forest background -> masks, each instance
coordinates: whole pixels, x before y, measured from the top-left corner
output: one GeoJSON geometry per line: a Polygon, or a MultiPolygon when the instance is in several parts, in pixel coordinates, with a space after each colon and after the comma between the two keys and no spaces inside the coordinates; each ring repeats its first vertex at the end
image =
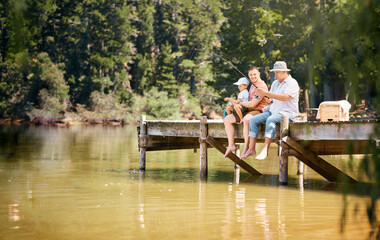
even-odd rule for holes
{"type": "Polygon", "coordinates": [[[82,120],[86,119],[136,121],[141,114],[148,115],[148,119],[189,119],[207,115],[211,117],[220,116],[225,105],[223,98],[237,95],[238,89],[232,85],[241,75],[232,64],[245,74],[249,66],[259,66],[262,78],[269,86],[273,79],[268,70],[277,59],[286,61],[293,77],[297,80],[309,99],[309,107],[317,107],[321,101],[346,99],[352,104],[360,104],[364,101],[369,110],[376,108],[379,83],[380,3],[375,0],[358,1],[354,0],[275,1],[261,0],[185,0],[181,1],[167,0],[88,0],[84,1],[64,0],[8,0],[0,2],[0,118],[54,121],[61,120],[82,120]]]}
{"type": "MultiPolygon", "coordinates": [[[[301,111],[308,107],[317,107],[321,101],[347,99],[354,107],[358,104],[365,106],[366,111],[380,112],[380,0],[282,0],[98,0],[6,0],[0,2],[0,119],[21,119],[50,122],[59,121],[81,121],[90,120],[136,122],[142,113],[150,119],[191,119],[206,115],[211,118],[220,116],[226,103],[223,98],[237,95],[238,89],[231,84],[242,76],[233,66],[246,74],[248,67],[254,65],[260,67],[262,78],[269,86],[275,77],[268,72],[276,60],[285,60],[303,91],[303,99],[309,99],[308,105],[301,104],[301,111]]],[[[374,154],[364,156],[361,166],[364,171],[363,178],[374,182],[369,191],[371,198],[367,210],[373,229],[369,236],[380,239],[380,223],[377,212],[377,201],[380,195],[380,174],[379,147],[368,150],[374,154]]],[[[374,130],[379,135],[379,126],[374,130]]]]}

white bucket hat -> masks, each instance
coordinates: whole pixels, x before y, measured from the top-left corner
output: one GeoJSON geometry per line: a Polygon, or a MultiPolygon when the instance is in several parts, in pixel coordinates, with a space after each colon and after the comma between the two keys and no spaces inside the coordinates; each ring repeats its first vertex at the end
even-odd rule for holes
{"type": "Polygon", "coordinates": [[[270,72],[279,71],[291,71],[291,70],[287,68],[287,64],[283,61],[276,61],[274,64],[272,71],[271,69],[270,72]]]}
{"type": "Polygon", "coordinates": [[[236,82],[232,84],[235,85],[241,85],[242,84],[249,85],[249,82],[247,78],[243,77],[241,78],[236,82]]]}

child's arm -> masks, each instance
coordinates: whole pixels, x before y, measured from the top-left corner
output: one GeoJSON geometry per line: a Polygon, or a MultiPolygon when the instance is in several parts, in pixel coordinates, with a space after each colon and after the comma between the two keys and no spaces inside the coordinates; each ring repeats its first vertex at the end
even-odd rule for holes
{"type": "Polygon", "coordinates": [[[231,98],[225,98],[224,101],[231,101],[231,103],[235,105],[235,104],[239,104],[241,101],[241,99],[239,98],[235,100],[231,98]]]}

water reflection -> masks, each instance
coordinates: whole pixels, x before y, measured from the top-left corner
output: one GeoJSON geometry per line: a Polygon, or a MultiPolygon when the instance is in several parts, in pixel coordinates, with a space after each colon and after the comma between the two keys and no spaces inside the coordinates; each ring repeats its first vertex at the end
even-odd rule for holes
{"type": "Polygon", "coordinates": [[[138,189],[139,191],[138,198],[138,202],[139,206],[138,207],[139,211],[138,214],[139,218],[140,228],[145,228],[144,215],[144,190],[143,188],[145,176],[145,171],[139,171],[139,185],[138,189]]]}
{"type": "Polygon", "coordinates": [[[234,183],[238,185],[240,181],[240,167],[235,164],[234,169],[235,167],[234,174],[234,183]]]}
{"type": "MultiPolygon", "coordinates": [[[[15,222],[20,221],[20,219],[19,212],[20,212],[19,208],[19,204],[15,203],[11,203],[13,204],[8,204],[8,220],[11,222],[15,222]]],[[[18,229],[18,226],[17,227],[18,229]]]]}
{"type": "MultiPolygon", "coordinates": [[[[209,173],[206,181],[199,180],[199,153],[194,153],[190,150],[147,152],[147,171],[138,171],[139,159],[135,127],[96,127],[83,126],[63,129],[47,127],[0,128],[0,141],[5,144],[0,146],[0,239],[99,239],[100,235],[112,239],[195,239],[298,239],[326,237],[333,239],[339,238],[350,239],[362,238],[370,227],[363,216],[357,218],[347,216],[348,230],[342,236],[339,232],[342,198],[335,185],[331,184],[305,168],[304,175],[296,175],[297,162],[289,160],[289,186],[280,186],[278,182],[278,161],[272,160],[258,162],[250,160],[252,165],[264,174],[260,176],[251,176],[243,170],[236,171],[231,162],[212,149],[209,152],[209,173]]],[[[350,196],[353,201],[364,202],[364,198],[360,196],[350,196]]]]}
{"type": "Polygon", "coordinates": [[[269,226],[269,224],[266,207],[267,209],[266,200],[267,199],[256,199],[255,212],[256,210],[257,221],[256,223],[260,225],[262,228],[264,234],[264,238],[267,239],[271,239],[271,236],[269,226]]]}
{"type": "Polygon", "coordinates": [[[304,202],[304,181],[302,173],[301,175],[298,175],[298,183],[300,195],[300,203],[301,219],[303,220],[305,219],[304,202]]]}

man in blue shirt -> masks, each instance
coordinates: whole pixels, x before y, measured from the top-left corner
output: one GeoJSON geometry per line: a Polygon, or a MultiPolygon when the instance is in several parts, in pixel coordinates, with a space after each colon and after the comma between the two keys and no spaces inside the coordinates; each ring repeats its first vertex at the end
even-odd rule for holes
{"type": "Polygon", "coordinates": [[[256,155],[255,147],[257,138],[259,131],[259,125],[264,122],[266,123],[265,132],[265,144],[263,149],[260,154],[256,156],[256,160],[262,160],[266,158],[268,154],[269,147],[275,134],[276,127],[276,123],[281,122],[281,116],[288,116],[290,121],[294,121],[298,113],[299,91],[299,86],[296,80],[290,76],[286,63],[282,61],[277,61],[274,65],[273,69],[269,71],[276,73],[275,74],[276,79],[273,83],[269,92],[262,89],[257,89],[256,93],[261,96],[266,96],[272,99],[273,103],[264,108],[262,113],[254,116],[250,119],[249,128],[249,149],[241,157],[242,160],[252,155],[256,155]]]}

